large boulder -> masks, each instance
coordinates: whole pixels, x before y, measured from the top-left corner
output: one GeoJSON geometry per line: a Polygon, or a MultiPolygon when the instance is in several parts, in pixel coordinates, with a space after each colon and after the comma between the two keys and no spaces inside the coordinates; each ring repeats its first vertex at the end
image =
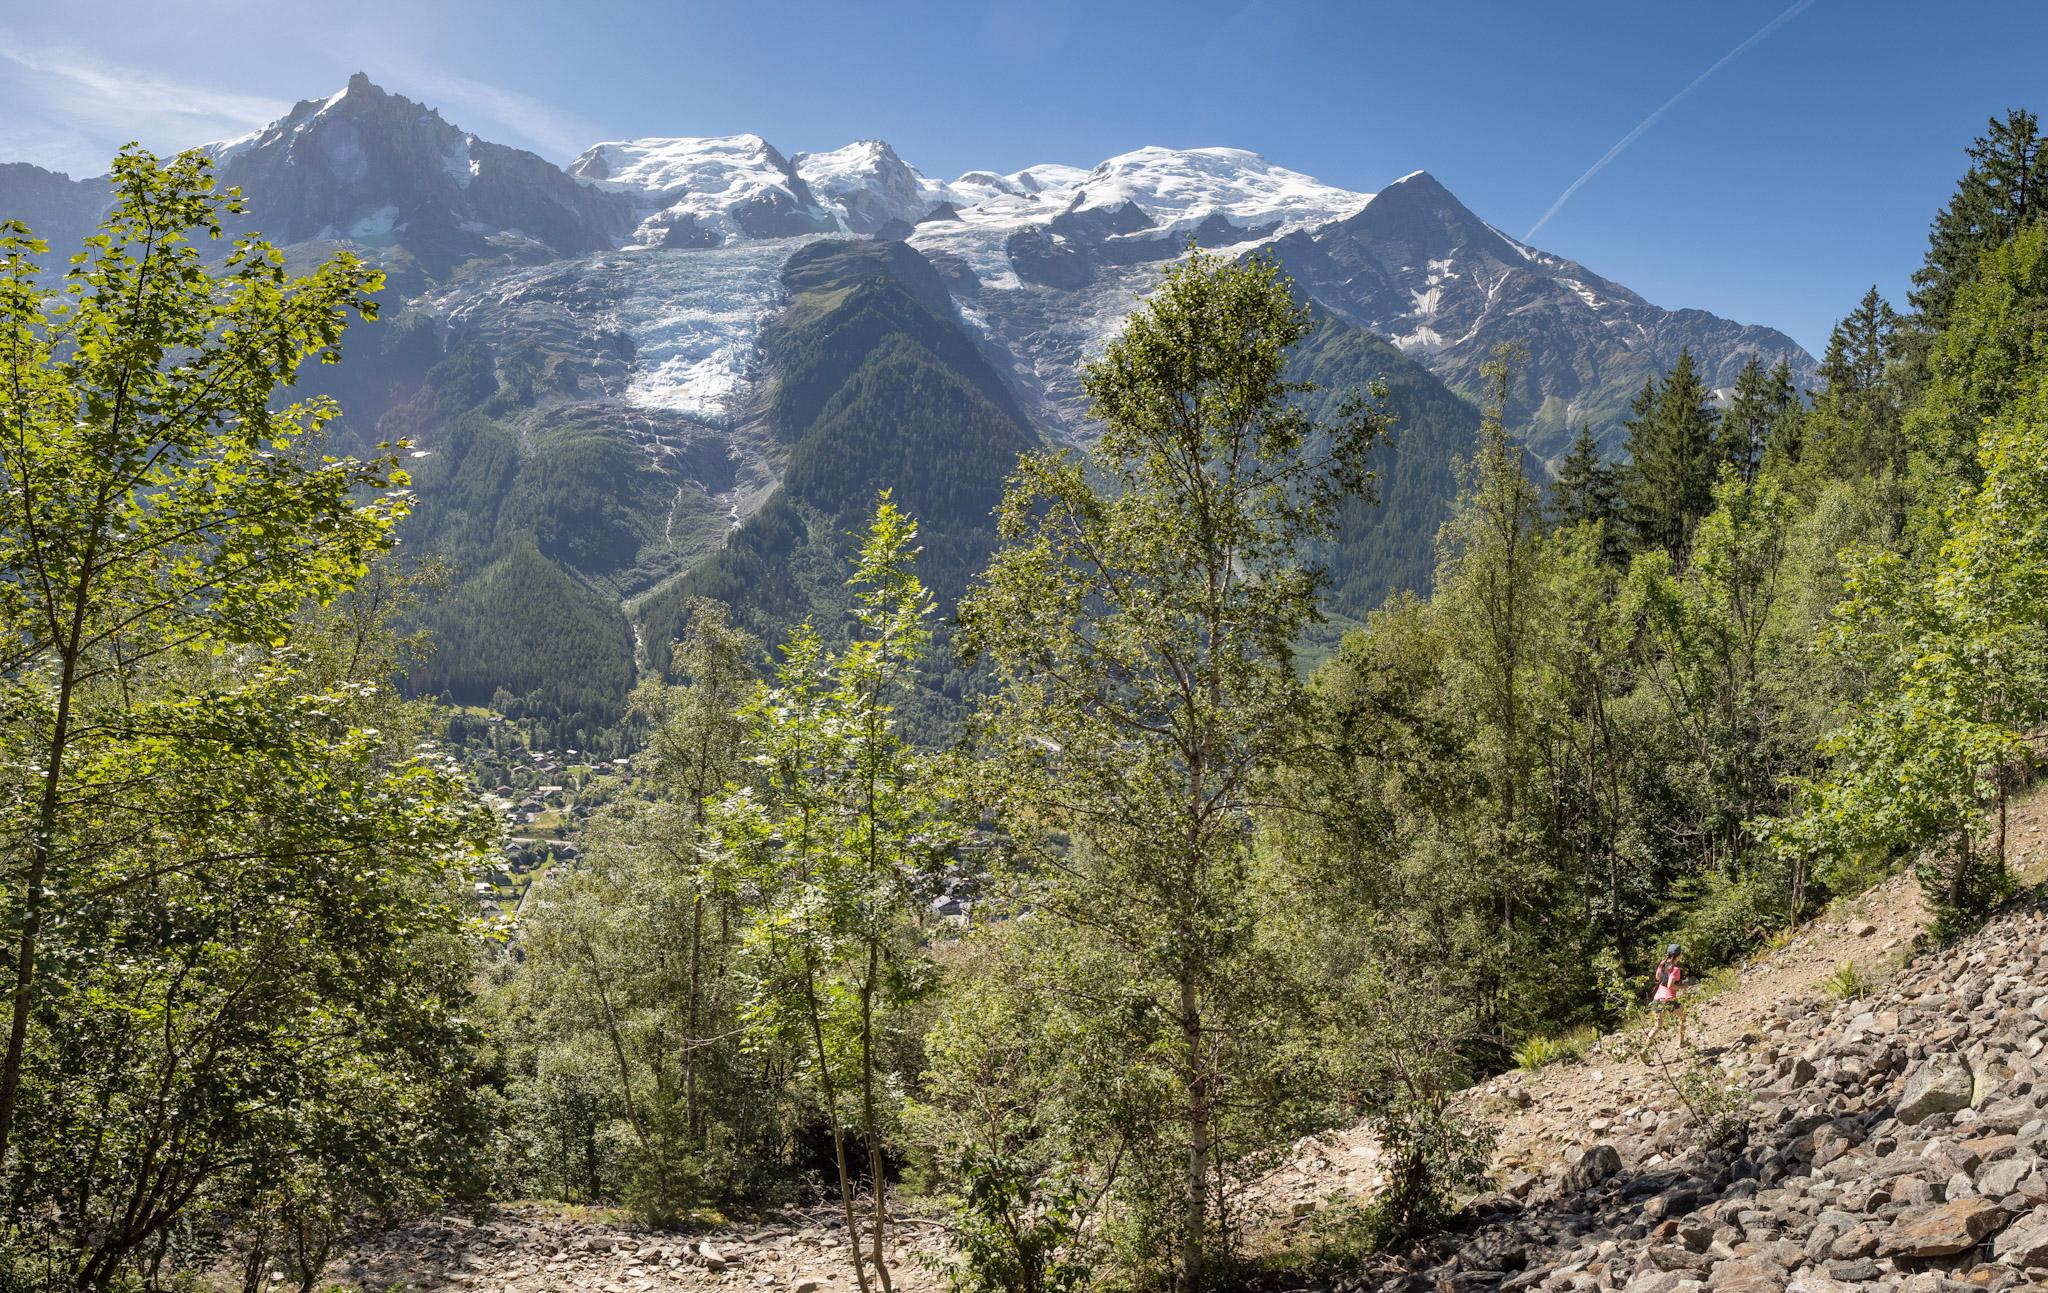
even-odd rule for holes
{"type": "Polygon", "coordinates": [[[1961,1056],[1945,1053],[1930,1057],[1907,1078],[1896,1115],[1901,1122],[1913,1126],[1936,1114],[1953,1112],[1971,1106],[1975,1085],[1975,1078],[1968,1063],[1961,1056]]]}
{"type": "Polygon", "coordinates": [[[1589,1147],[1567,1175],[1566,1182],[1568,1189],[1576,1192],[1588,1190],[1606,1181],[1621,1171],[1622,1164],[1618,1150],[1611,1144],[1601,1143],[1589,1147]]]}
{"type": "Polygon", "coordinates": [[[1952,1255],[1973,1247],[1998,1230],[2008,1217],[2006,1211],[1996,1202],[1979,1197],[1969,1197],[1944,1204],[1909,1211],[1897,1218],[1882,1239],[1881,1252],[1893,1256],[1935,1257],[1952,1255]]]}

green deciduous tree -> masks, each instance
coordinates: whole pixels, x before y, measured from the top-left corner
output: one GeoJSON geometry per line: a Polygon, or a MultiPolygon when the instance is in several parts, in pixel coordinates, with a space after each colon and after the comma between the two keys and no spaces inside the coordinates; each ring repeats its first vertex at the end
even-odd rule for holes
{"type": "Polygon", "coordinates": [[[893,704],[909,688],[930,633],[931,598],[915,574],[916,526],[884,495],[863,543],[855,576],[857,632],[835,656],[806,624],[787,641],[776,677],[747,704],[745,750],[760,783],[720,806],[722,844],[761,896],[745,936],[756,989],[741,1018],[758,1042],[805,1055],[806,1075],[832,1138],[842,1210],[857,1284],[891,1289],[885,1149],[895,1131],[901,1087],[891,1036],[902,1010],[930,990],[931,962],[919,943],[919,922],[943,872],[953,836],[926,759],[912,751],[896,727],[893,704]],[[864,1172],[873,1195],[866,1222],[857,1213],[856,1190],[864,1172]]]}
{"type": "Polygon", "coordinates": [[[1090,453],[1027,455],[998,512],[1004,545],[961,611],[964,634],[1001,680],[981,727],[999,813],[1044,884],[1039,918],[1059,923],[1074,963],[1091,965],[1129,1047],[1123,1060],[1150,1089],[1170,1134],[1130,1168],[1122,1200],[1148,1217],[1144,1243],[1176,1252],[1180,1287],[1193,1293],[1220,1251],[1218,1206],[1244,1165],[1289,1132],[1289,1075],[1275,1065],[1275,971],[1263,954],[1250,891],[1252,813],[1270,769],[1296,732],[1306,699],[1292,664],[1295,641],[1316,616],[1318,573],[1301,563],[1301,545],[1324,534],[1336,499],[1366,487],[1365,456],[1386,420],[1358,403],[1318,426],[1302,410],[1284,367],[1310,321],[1272,263],[1231,264],[1196,252],[1173,269],[1083,378],[1104,433],[1090,453]]]}
{"type": "Polygon", "coordinates": [[[86,834],[90,801],[118,798],[119,767],[110,737],[139,720],[122,676],[196,643],[225,647],[278,640],[303,602],[331,598],[359,576],[405,508],[389,463],[321,460],[302,446],[336,411],[327,400],[277,406],[272,395],[309,358],[331,360],[349,315],[372,316],[379,276],[342,253],[305,278],[288,278],[282,254],[258,241],[239,241],[216,272],[193,240],[215,238],[239,201],[213,192],[206,159],[194,152],[165,163],[134,149],[115,161],[115,209],[52,295],[36,260],[47,249],[16,222],[0,227],[0,559],[0,615],[7,627],[4,666],[17,758],[34,770],[20,800],[10,798],[7,929],[13,947],[9,1034],[0,1067],[0,1163],[7,1152],[37,994],[41,936],[52,907],[105,846],[86,834]]]}
{"type": "Polygon", "coordinates": [[[470,1032],[461,1012],[470,955],[457,879],[493,830],[459,777],[420,747],[423,718],[387,690],[408,649],[390,623],[407,580],[367,574],[407,504],[393,456],[365,462],[319,455],[319,431],[337,412],[330,400],[280,401],[306,360],[333,362],[347,321],[373,315],[378,276],[344,254],[295,279],[277,250],[245,238],[211,262],[201,252],[240,200],[213,190],[207,158],[193,152],[165,162],[132,148],[115,161],[113,211],[59,283],[42,278],[43,246],[18,224],[0,226],[0,730],[8,784],[1,824],[11,1011],[0,1081],[0,1156],[13,1215],[54,1218],[83,1286],[100,1287],[163,1246],[185,1218],[293,1215],[304,1265],[362,1210],[411,1198],[460,1159],[435,1132],[460,1128],[470,1032]]]}

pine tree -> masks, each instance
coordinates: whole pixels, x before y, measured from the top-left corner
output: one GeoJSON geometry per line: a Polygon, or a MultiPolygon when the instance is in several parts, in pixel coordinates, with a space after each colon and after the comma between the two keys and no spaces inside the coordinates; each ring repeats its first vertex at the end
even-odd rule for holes
{"type": "Polygon", "coordinates": [[[1601,544],[1603,561],[1618,563],[1625,554],[1621,546],[1619,492],[1616,467],[1607,461],[1589,427],[1582,424],[1560,466],[1552,488],[1548,512],[1558,526],[1572,526],[1595,521],[1602,526],[1601,544]]]}
{"type": "Polygon", "coordinates": [[[1783,360],[1766,372],[1754,352],[1738,377],[1731,402],[1722,419],[1719,440],[1724,458],[1734,465],[1745,484],[1754,482],[1774,433],[1798,406],[1797,394],[1787,362],[1783,360]]]}
{"type": "Polygon", "coordinates": [[[1902,395],[1894,375],[1901,344],[1900,318],[1873,285],[1852,312],[1832,332],[1819,371],[1825,387],[1817,404],[1816,449],[1828,474],[1858,478],[1903,466],[1903,443],[1901,435],[1902,395]]]}
{"type": "Polygon", "coordinates": [[[1926,328],[1936,331],[1945,326],[1958,286],[1974,277],[1981,252],[2009,241],[2028,221],[2039,218],[2048,207],[2048,143],[2040,133],[2035,113],[2013,108],[2003,119],[1990,119],[1987,133],[1974,141],[1967,151],[1971,164],[1949,204],[1937,216],[1930,229],[1930,244],[1925,263],[1914,275],[1911,301],[1926,328]]]}
{"type": "Polygon", "coordinates": [[[1710,391],[1699,374],[1689,349],[1685,349],[1661,385],[1652,379],[1634,401],[1627,421],[1629,465],[1624,474],[1627,522],[1634,551],[1662,550],[1681,556],[1700,517],[1711,509],[1719,459],[1716,438],[1717,414],[1710,391]]]}

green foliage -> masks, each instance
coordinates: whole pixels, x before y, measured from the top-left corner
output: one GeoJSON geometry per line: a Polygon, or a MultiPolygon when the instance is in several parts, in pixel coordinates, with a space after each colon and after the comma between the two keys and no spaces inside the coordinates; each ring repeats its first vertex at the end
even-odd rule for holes
{"type": "Polygon", "coordinates": [[[520,534],[509,540],[502,555],[421,610],[420,621],[437,644],[434,653],[408,674],[408,689],[455,704],[490,705],[512,718],[582,716],[593,723],[614,723],[623,717],[635,680],[634,645],[630,626],[614,601],[544,556],[531,534],[520,534]]]}
{"type": "Polygon", "coordinates": [[[340,1234],[365,1216],[472,1189],[481,1106],[469,1081],[476,1036],[462,1009],[471,965],[458,877],[495,830],[460,777],[423,742],[423,715],[385,690],[413,646],[393,625],[419,586],[376,562],[408,502],[391,455],[364,462],[317,452],[332,401],[277,399],[309,358],[332,363],[349,316],[371,317],[377,277],[344,254],[295,279],[278,251],[248,238],[211,262],[192,241],[216,239],[239,200],[215,193],[203,154],[163,161],[131,149],[115,162],[116,206],[54,294],[39,281],[41,246],[16,224],[0,228],[0,363],[9,374],[0,408],[0,614],[7,621],[0,740],[9,774],[5,927],[13,971],[10,1039],[0,1074],[0,1152],[13,1219],[34,1218],[80,1288],[106,1288],[177,1243],[235,1241],[254,1257],[276,1250],[305,1288],[340,1234]]]}
{"type": "Polygon", "coordinates": [[[1695,1051],[1687,1050],[1673,1056],[1662,1053],[1653,1039],[1642,1039],[1633,1058],[1644,1064],[1687,1113],[1690,1130],[1702,1149],[1741,1141],[1749,1132],[1751,1094],[1739,1081],[1695,1051]]]}
{"type": "Polygon", "coordinates": [[[1550,514],[1558,525],[1568,527],[1590,524],[1600,526],[1603,558],[1617,565],[1622,558],[1621,537],[1622,515],[1620,503],[1618,470],[1606,461],[1588,425],[1581,427],[1559,468],[1551,487],[1550,514]]]}
{"type": "Polygon", "coordinates": [[[1717,869],[1685,877],[1674,887],[1666,942],[1676,942],[1686,949],[1687,962],[1696,974],[1712,967],[1737,963],[1752,953],[1770,930],[1787,924],[1783,897],[1766,877],[1751,873],[1733,877],[1717,869]]]}
{"type": "Polygon", "coordinates": [[[1829,477],[1850,479],[1897,476],[1904,470],[1906,445],[1902,433],[1904,395],[1897,371],[1903,347],[1900,319],[1874,286],[1832,332],[1820,368],[1825,386],[1800,437],[1803,455],[1812,468],[1829,477]]]}
{"type": "Polygon", "coordinates": [[[954,1166],[951,1174],[962,1183],[963,1196],[954,1218],[954,1250],[940,1267],[953,1293],[1074,1293],[1094,1287],[1094,1243],[1087,1227],[1091,1208],[1087,1190],[1079,1176],[1056,1169],[1035,1176],[1012,1160],[967,1149],[954,1166]]]}
{"type": "Polygon", "coordinates": [[[1823,990],[1832,998],[1842,1001],[1852,1001],[1864,999],[1873,991],[1874,985],[1870,978],[1853,961],[1843,963],[1822,982],[1823,990]]]}
{"type": "Polygon", "coordinates": [[[1970,164],[1953,197],[1932,223],[1926,262],[1914,275],[1913,304],[1927,328],[1938,331],[1948,326],[1952,304],[1960,288],[1977,276],[1984,253],[2002,246],[2048,210],[2048,153],[2034,113],[2019,108],[1989,121],[1986,132],[1967,148],[1970,164]]]}
{"type": "Polygon", "coordinates": [[[1523,1070],[1535,1071],[1554,1063],[1578,1060],[1597,1037],[1597,1033],[1589,1027],[1560,1036],[1532,1035],[1515,1048],[1513,1055],[1515,1065],[1523,1070]]]}
{"type": "Polygon", "coordinates": [[[1674,368],[1661,381],[1649,380],[1631,407],[1627,426],[1626,520],[1634,552],[1660,550],[1682,559],[1697,521],[1711,509],[1718,466],[1725,454],[1716,444],[1719,417],[1709,388],[1698,372],[1689,349],[1682,352],[1674,368]]]}
{"type": "Polygon", "coordinates": [[[1088,456],[1044,454],[1024,458],[999,511],[1004,544],[961,612],[968,643],[993,665],[1001,690],[983,709],[984,791],[1038,881],[1035,917],[1055,924],[1065,962],[1114,987],[1123,1004],[1090,1025],[1145,1091],[1140,1125],[1160,1125],[1161,1138],[1129,1156],[1112,1201],[1125,1242],[1154,1256],[1171,1249],[1181,1286],[1193,1290],[1226,1247],[1211,1200],[1299,1127],[1302,1074],[1285,1064],[1284,969],[1263,941],[1253,904],[1248,799],[1257,795],[1268,757],[1303,715],[1306,698],[1293,668],[1293,643],[1316,616],[1317,574],[1300,563],[1303,543],[1328,537],[1336,500],[1365,486],[1365,454],[1383,427],[1373,410],[1347,404],[1338,420],[1316,424],[1284,371],[1289,353],[1311,324],[1275,267],[1259,260],[1235,265],[1196,253],[1174,268],[1083,378],[1104,433],[1088,456]]]}
{"type": "Polygon", "coordinates": [[[900,1085],[892,1079],[887,1039],[898,1017],[931,989],[932,966],[916,935],[952,841],[949,820],[934,780],[897,730],[893,710],[930,638],[931,597],[914,572],[917,527],[883,494],[853,576],[858,634],[835,655],[806,624],[790,635],[774,678],[747,703],[744,751],[758,783],[727,798],[714,818],[721,848],[758,896],[742,936],[753,990],[739,1014],[752,1046],[796,1054],[831,1137],[840,1201],[856,1281],[865,1291],[872,1277],[887,1286],[886,1248],[889,1219],[884,1152],[896,1130],[900,1085]],[[873,1206],[865,1222],[856,1213],[855,1192],[864,1172],[873,1206]],[[856,1132],[866,1163],[852,1158],[856,1132]]]}

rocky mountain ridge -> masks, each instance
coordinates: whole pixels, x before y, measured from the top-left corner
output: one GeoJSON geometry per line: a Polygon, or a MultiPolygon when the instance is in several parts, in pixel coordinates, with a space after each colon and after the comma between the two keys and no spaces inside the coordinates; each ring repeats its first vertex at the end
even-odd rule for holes
{"type": "MultiPolygon", "coordinates": [[[[396,272],[405,295],[491,265],[516,266],[636,248],[699,248],[832,234],[906,239],[943,271],[969,323],[1008,353],[1015,377],[1054,434],[1087,436],[1085,410],[1064,374],[1095,347],[1189,239],[1234,254],[1268,248],[1307,292],[1339,317],[1388,339],[1468,396],[1477,387],[1477,366],[1501,341],[1525,344],[1532,360],[1517,402],[1537,456],[1555,456],[1570,425],[1589,423],[1613,446],[1629,396],[1688,347],[1723,387],[1752,352],[1810,379],[1813,361],[1784,334],[1693,310],[1661,308],[1579,264],[1522,244],[1477,217],[1427,172],[1410,173],[1374,194],[1334,187],[1239,148],[1138,148],[1087,168],[1045,164],[1006,174],[975,170],[949,181],[927,178],[883,141],[865,140],[826,152],[787,154],[757,135],[651,138],[595,144],[564,168],[459,130],[431,108],[383,91],[360,72],[337,94],[300,103],[284,118],[239,139],[211,145],[223,178],[249,195],[252,225],[280,243],[354,245],[396,272]]],[[[32,216],[57,243],[72,242],[103,205],[103,186],[17,165],[0,172],[0,213],[32,216]]]]}

